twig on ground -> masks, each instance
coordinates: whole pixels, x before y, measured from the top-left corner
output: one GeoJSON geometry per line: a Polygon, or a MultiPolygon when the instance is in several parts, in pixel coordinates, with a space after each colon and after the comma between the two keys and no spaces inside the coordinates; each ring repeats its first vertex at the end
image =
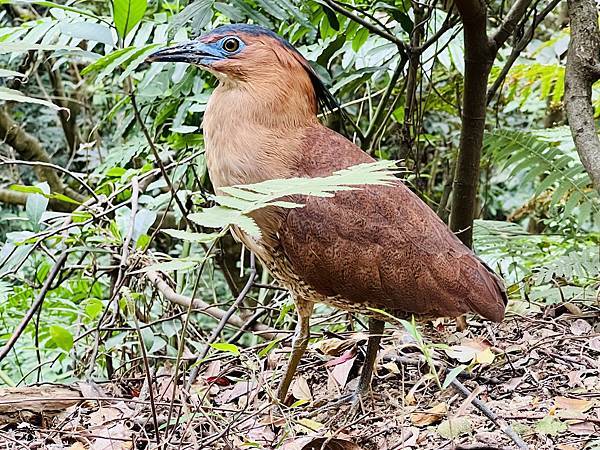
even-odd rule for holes
{"type": "MultiPolygon", "coordinates": [[[[471,402],[476,408],[503,431],[516,445],[520,450],[528,450],[528,446],[522,439],[504,420],[500,418],[492,411],[480,400],[477,398],[473,398],[471,402]]],[[[469,398],[471,391],[455,378],[451,383],[452,387],[465,398],[469,398]]]]}

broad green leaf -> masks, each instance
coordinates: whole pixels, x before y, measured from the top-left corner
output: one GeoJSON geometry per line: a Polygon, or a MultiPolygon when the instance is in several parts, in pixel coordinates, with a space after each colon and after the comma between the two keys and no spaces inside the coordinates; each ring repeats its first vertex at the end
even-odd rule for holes
{"type": "Polygon", "coordinates": [[[222,342],[223,343],[215,343],[211,344],[211,347],[219,351],[227,352],[232,354],[235,356],[239,356],[240,354],[239,348],[236,345],[222,342]]]}
{"type": "Polygon", "coordinates": [[[11,101],[23,103],[31,103],[38,104],[49,107],[56,110],[63,110],[68,111],[67,109],[58,106],[51,102],[23,95],[22,93],[16,90],[11,89],[3,87],[0,87],[0,101],[11,101]]]}
{"type": "Polygon", "coordinates": [[[64,10],[70,12],[89,17],[100,20],[100,18],[92,13],[90,11],[59,4],[51,1],[43,0],[0,0],[0,4],[34,4],[50,8],[56,8],[64,10]]]}
{"type": "Polygon", "coordinates": [[[89,298],[83,302],[85,314],[92,320],[98,317],[103,311],[104,305],[100,299],[96,298],[89,298]]]}
{"type": "Polygon", "coordinates": [[[147,0],[113,0],[113,17],[115,26],[120,37],[124,39],[127,35],[140,21],[143,17],[147,7],[147,0]]]}
{"type": "Polygon", "coordinates": [[[367,40],[369,36],[369,31],[365,28],[360,28],[356,33],[352,41],[352,49],[356,52],[360,51],[359,50],[367,40]]]}
{"type": "MultiPolygon", "coordinates": [[[[32,224],[36,230],[39,230],[40,222],[43,214],[46,210],[49,202],[48,198],[44,195],[37,193],[35,193],[28,196],[26,202],[26,214],[32,224]]],[[[40,188],[44,194],[50,194],[50,186],[45,182],[37,185],[36,187],[40,188]]]]}
{"type": "Polygon", "coordinates": [[[67,352],[71,350],[73,346],[73,336],[71,332],[61,326],[57,325],[52,325],[49,329],[50,335],[53,342],[60,348],[67,352]]]}
{"type": "Polygon", "coordinates": [[[86,21],[76,22],[60,23],[60,29],[63,34],[85,40],[99,42],[108,45],[114,45],[113,36],[109,27],[105,24],[86,21]]]}

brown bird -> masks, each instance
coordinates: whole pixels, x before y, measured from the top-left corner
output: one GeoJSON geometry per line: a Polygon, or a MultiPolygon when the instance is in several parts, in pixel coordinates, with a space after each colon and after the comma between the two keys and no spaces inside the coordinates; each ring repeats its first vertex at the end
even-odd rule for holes
{"type": "MultiPolygon", "coordinates": [[[[332,198],[306,197],[296,199],[306,206],[295,209],[269,207],[255,212],[253,216],[263,234],[259,241],[236,229],[233,233],[258,256],[274,277],[289,290],[296,304],[298,321],[290,358],[278,392],[279,400],[284,400],[309,339],[309,320],[315,303],[324,303],[346,310],[370,315],[366,360],[355,396],[355,402],[368,390],[386,316],[372,312],[371,307],[396,316],[455,317],[471,311],[497,323],[503,319],[507,297],[501,280],[456,237],[430,208],[400,181],[393,186],[366,185],[359,190],[339,192],[332,198]]],[[[215,190],[225,186],[255,183],[270,179],[327,176],[338,170],[359,164],[373,162],[373,158],[343,136],[323,126],[317,118],[319,106],[335,107],[335,101],[306,59],[289,43],[271,31],[255,25],[224,25],[195,40],[160,50],[150,56],[149,61],[188,62],[214,74],[220,82],[207,104],[203,123],[208,171],[215,190]]]]}

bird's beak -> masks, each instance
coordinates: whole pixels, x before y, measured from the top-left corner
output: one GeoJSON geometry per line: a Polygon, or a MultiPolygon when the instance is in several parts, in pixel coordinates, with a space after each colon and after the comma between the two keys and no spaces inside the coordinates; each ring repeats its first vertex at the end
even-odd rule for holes
{"type": "Polygon", "coordinates": [[[145,60],[149,62],[182,62],[204,66],[208,66],[214,62],[223,59],[224,55],[220,49],[213,45],[196,41],[189,41],[177,45],[161,49],[149,55],[145,60]]]}

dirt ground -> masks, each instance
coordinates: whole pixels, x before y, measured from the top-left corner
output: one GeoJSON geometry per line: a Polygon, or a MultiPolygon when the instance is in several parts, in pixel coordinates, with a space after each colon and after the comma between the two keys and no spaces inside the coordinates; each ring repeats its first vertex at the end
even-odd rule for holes
{"type": "Polygon", "coordinates": [[[510,427],[531,449],[600,450],[600,309],[569,304],[522,316],[513,314],[499,326],[470,320],[467,332],[457,332],[451,320],[419,325],[423,344],[401,325],[387,324],[371,394],[355,415],[348,415],[349,403],[335,404],[344,392],[350,392],[356,384],[364,353],[365,333],[326,334],[313,342],[302,363],[287,406],[275,406],[272,397],[287,354],[280,344],[247,349],[223,348],[200,366],[199,377],[187,391],[180,373],[178,390],[173,390],[174,369],[166,365],[153,374],[151,392],[143,371],[103,383],[84,382],[69,387],[49,385],[0,391],[0,448],[81,449],[175,448],[180,449],[244,449],[249,448],[294,450],[311,449],[358,450],[433,449],[491,449],[520,448],[501,428],[510,427]],[[456,379],[469,390],[467,398],[456,391],[455,385],[439,387],[458,373],[464,367],[456,379]],[[497,417],[495,423],[470,402],[475,398],[497,417]],[[437,369],[434,374],[424,360],[429,359],[437,369]]]}

